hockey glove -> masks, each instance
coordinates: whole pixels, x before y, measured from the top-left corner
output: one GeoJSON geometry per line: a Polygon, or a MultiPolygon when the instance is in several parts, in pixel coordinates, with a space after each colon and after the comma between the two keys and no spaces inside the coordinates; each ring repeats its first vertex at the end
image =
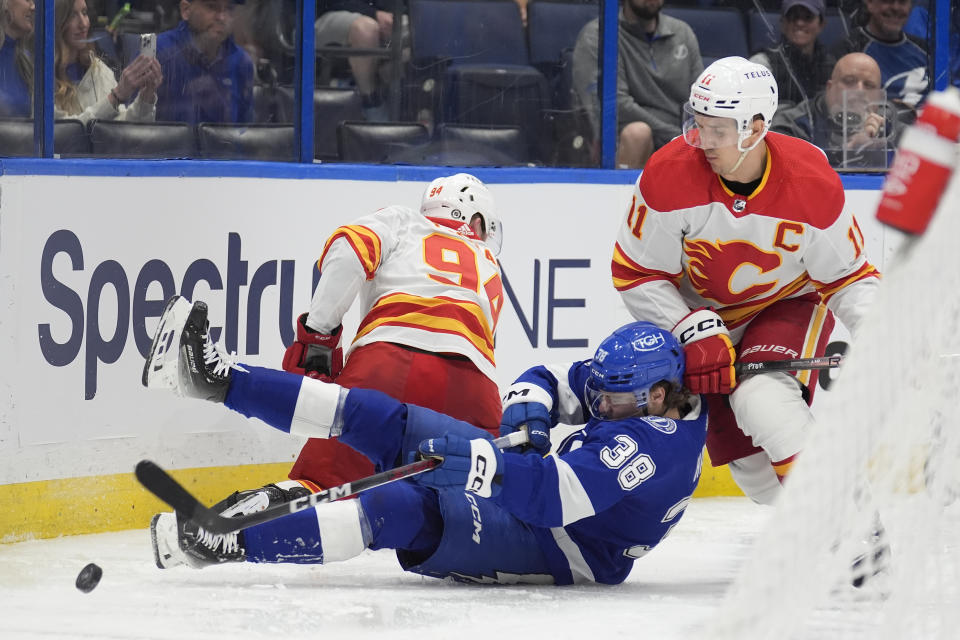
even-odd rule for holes
{"type": "Polygon", "coordinates": [[[551,447],[550,436],[551,420],[547,408],[539,402],[519,402],[505,408],[502,416],[499,436],[505,436],[517,431],[526,430],[528,434],[528,444],[518,448],[522,452],[532,450],[542,456],[548,455],[551,447]]]}
{"type": "Polygon", "coordinates": [[[726,327],[720,316],[710,309],[699,309],[687,315],[674,328],[672,332],[684,348],[685,356],[685,369],[684,384],[690,391],[697,394],[706,393],[730,394],[736,384],[734,365],[736,355],[726,327]]]}
{"type": "Polygon", "coordinates": [[[468,439],[452,433],[448,433],[443,436],[422,441],[418,447],[421,455],[425,458],[436,458],[442,461],[440,465],[432,470],[415,477],[418,482],[434,488],[461,488],[482,497],[489,498],[500,493],[502,476],[497,474],[502,464],[502,454],[489,440],[484,438],[468,439]]]}
{"type": "Polygon", "coordinates": [[[343,354],[340,342],[342,326],[336,327],[331,334],[325,334],[314,331],[306,326],[307,313],[298,316],[296,327],[296,340],[287,348],[283,358],[282,367],[285,371],[318,379],[325,382],[332,382],[339,374],[343,367],[343,354]]]}

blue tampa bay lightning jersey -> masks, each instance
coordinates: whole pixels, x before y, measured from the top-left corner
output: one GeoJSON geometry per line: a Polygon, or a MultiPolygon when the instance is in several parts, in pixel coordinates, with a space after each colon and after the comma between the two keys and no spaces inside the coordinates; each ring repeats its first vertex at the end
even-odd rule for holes
{"type": "Polygon", "coordinates": [[[494,501],[526,523],[533,525],[558,583],[595,581],[614,585],[626,579],[634,561],[656,546],[680,520],[699,479],[706,432],[706,407],[702,397],[694,396],[691,411],[680,420],[651,416],[612,420],[589,419],[583,392],[591,361],[581,361],[568,366],[542,366],[529,369],[512,385],[505,399],[505,407],[519,401],[538,401],[548,407],[553,423],[585,424],[583,428],[567,437],[551,455],[544,457],[534,454],[504,453],[504,488],[494,501]]]}
{"type": "Polygon", "coordinates": [[[909,106],[916,107],[925,96],[929,88],[928,61],[927,51],[919,39],[905,34],[896,42],[881,41],[872,36],[865,27],[860,27],[852,31],[848,39],[840,44],[834,52],[838,58],[850,52],[862,52],[873,58],[877,63],[881,71],[883,86],[890,100],[903,102],[909,106]]]}

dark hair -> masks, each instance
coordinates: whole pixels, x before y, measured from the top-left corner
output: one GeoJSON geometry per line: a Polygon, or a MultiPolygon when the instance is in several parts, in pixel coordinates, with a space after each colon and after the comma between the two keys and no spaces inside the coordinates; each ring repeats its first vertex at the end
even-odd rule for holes
{"type": "Polygon", "coordinates": [[[678,410],[682,417],[692,410],[691,393],[685,388],[665,380],[662,380],[651,386],[651,390],[658,388],[664,389],[665,394],[665,398],[664,402],[665,410],[674,409],[678,410]]]}

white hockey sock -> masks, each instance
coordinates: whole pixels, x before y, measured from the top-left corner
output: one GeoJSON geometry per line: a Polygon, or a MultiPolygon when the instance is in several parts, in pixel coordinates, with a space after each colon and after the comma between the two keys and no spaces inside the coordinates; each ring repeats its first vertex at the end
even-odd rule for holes
{"type": "Polygon", "coordinates": [[[340,408],[346,398],[348,390],[335,384],[322,382],[313,378],[305,377],[302,382],[290,426],[290,434],[316,438],[326,438],[339,436],[342,430],[342,420],[340,414],[340,408]]]}
{"type": "Polygon", "coordinates": [[[780,494],[782,490],[782,486],[772,466],[769,458],[765,452],[759,452],[752,455],[732,461],[727,466],[736,484],[747,497],[759,504],[772,505],[780,494]]]}
{"type": "Polygon", "coordinates": [[[366,548],[368,543],[364,536],[362,522],[363,515],[360,501],[356,499],[350,499],[317,505],[315,508],[323,551],[323,564],[350,559],[358,555],[366,548]]]}

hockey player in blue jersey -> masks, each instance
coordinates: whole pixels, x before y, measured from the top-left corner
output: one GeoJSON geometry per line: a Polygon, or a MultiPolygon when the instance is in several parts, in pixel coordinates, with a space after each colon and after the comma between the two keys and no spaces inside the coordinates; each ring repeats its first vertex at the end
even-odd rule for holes
{"type": "MultiPolygon", "coordinates": [[[[400,480],[362,493],[355,499],[328,503],[227,535],[214,535],[173,514],[157,514],[151,526],[156,563],[163,569],[181,564],[198,567],[230,561],[322,563],[352,558],[366,549],[394,548],[404,569],[425,575],[479,582],[565,584],[592,581],[614,585],[626,580],[634,561],[658,544],[681,519],[699,477],[706,430],[706,411],[701,399],[682,390],[683,351],[671,334],[649,323],[635,322],[620,328],[602,342],[593,359],[562,367],[536,367],[524,373],[509,390],[502,432],[528,428],[532,448],[524,452],[499,452],[485,431],[431,410],[399,402],[377,391],[345,388],[280,371],[236,364],[209,339],[206,304],[173,298],[162,316],[144,370],[144,385],[172,390],[179,395],[215,401],[286,432],[311,437],[335,437],[367,456],[381,471],[426,455],[443,459],[440,466],[411,480],[400,480]],[[559,422],[578,423],[587,423],[545,458],[550,428],[559,422]]],[[[225,514],[249,513],[290,497],[292,489],[274,485],[240,494],[222,505],[225,514]]]]}

